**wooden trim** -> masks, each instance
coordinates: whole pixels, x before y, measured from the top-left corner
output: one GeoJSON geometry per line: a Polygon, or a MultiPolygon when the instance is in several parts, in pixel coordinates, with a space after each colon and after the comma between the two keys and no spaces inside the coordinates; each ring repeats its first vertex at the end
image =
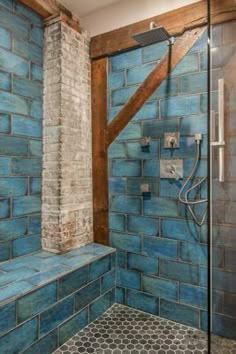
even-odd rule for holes
{"type": "Polygon", "coordinates": [[[108,128],[107,145],[109,146],[119,134],[131,120],[134,116],[140,109],[146,101],[154,92],[168,76],[168,75],[176,66],[187,53],[189,50],[205,31],[206,27],[202,27],[185,32],[182,36],[177,39],[175,43],[161,60],[155,67],[143,82],[138,88],[121,110],[115,117],[109,125],[108,128]]]}
{"type": "MultiPolygon", "coordinates": [[[[208,21],[207,10],[207,1],[203,0],[171,11],[121,28],[96,36],[91,39],[91,57],[96,58],[111,55],[137,47],[137,43],[131,38],[134,34],[148,30],[150,22],[153,21],[158,24],[164,26],[167,31],[173,36],[181,35],[186,30],[206,25],[208,21]]],[[[211,11],[212,24],[215,24],[231,20],[236,19],[236,4],[235,0],[214,0],[214,4],[211,11]]]]}
{"type": "Polygon", "coordinates": [[[106,141],[107,127],[107,58],[102,58],[92,62],[92,143],[93,177],[93,198],[94,232],[94,238],[95,242],[106,245],[108,244],[108,238],[109,234],[108,227],[108,174],[107,151],[106,141]]]}
{"type": "Polygon", "coordinates": [[[72,17],[72,13],[63,6],[59,1],[55,0],[20,0],[21,2],[36,12],[40,15],[45,18],[60,12],[67,14],[67,16],[72,17]]]}

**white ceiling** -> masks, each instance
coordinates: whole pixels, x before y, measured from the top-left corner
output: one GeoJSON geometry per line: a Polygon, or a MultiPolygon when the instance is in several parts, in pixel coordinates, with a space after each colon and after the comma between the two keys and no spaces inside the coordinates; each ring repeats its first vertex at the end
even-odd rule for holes
{"type": "Polygon", "coordinates": [[[82,17],[86,16],[105,7],[110,5],[121,1],[126,1],[124,0],[60,0],[61,3],[72,12],[76,14],[77,16],[82,17]]]}

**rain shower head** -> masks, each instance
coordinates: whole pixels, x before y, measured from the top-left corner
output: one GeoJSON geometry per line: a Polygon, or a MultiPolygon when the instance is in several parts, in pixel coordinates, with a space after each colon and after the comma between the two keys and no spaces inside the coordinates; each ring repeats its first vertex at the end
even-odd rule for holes
{"type": "Polygon", "coordinates": [[[164,27],[158,26],[153,22],[151,22],[150,25],[150,29],[147,31],[133,35],[132,37],[139,45],[144,46],[159,42],[165,41],[168,40],[170,44],[172,43],[170,34],[166,31],[164,27]]]}

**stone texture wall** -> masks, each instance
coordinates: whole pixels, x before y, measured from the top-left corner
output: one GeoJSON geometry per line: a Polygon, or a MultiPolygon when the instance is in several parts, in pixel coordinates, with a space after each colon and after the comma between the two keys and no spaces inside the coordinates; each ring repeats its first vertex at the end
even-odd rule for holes
{"type": "Polygon", "coordinates": [[[44,79],[44,120],[43,127],[44,131],[43,154],[43,183],[42,216],[42,244],[44,249],[56,252],[61,252],[87,244],[93,240],[92,213],[92,188],[91,111],[90,73],[89,40],[87,33],[80,34],[61,22],[54,19],[51,23],[49,22],[45,30],[44,79]]]}

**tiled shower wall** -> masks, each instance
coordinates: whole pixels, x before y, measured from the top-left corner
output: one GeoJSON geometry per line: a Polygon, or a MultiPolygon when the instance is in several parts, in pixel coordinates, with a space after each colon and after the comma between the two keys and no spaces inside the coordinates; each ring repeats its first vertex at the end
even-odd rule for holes
{"type": "MultiPolygon", "coordinates": [[[[203,133],[203,140],[201,147],[201,161],[194,179],[196,180],[207,175],[207,37],[206,32],[173,71],[168,80],[161,85],[109,148],[109,187],[110,209],[110,244],[118,249],[117,290],[117,301],[142,310],[197,328],[205,328],[207,305],[207,228],[206,224],[200,228],[195,225],[185,207],[178,202],[178,194],[183,181],[160,179],[159,169],[160,159],[183,158],[184,180],[189,175],[193,165],[196,151],[194,137],[194,133],[203,133]],[[173,150],[163,148],[163,133],[180,131],[180,148],[173,150]],[[152,138],[150,148],[141,148],[141,139],[146,136],[152,138]],[[151,188],[150,194],[143,195],[140,191],[141,184],[150,184],[151,188]]],[[[162,56],[170,48],[163,42],[118,55],[110,58],[109,65],[108,89],[109,121],[113,118],[162,56]]],[[[197,193],[198,197],[206,197],[206,184],[197,193]]],[[[217,265],[221,256],[220,252],[216,252],[214,261],[217,265]]],[[[201,216],[206,205],[202,206],[195,211],[201,216]]]]}
{"type": "Polygon", "coordinates": [[[9,0],[0,0],[0,7],[0,262],[32,252],[40,248],[40,234],[41,182],[42,130],[41,126],[42,112],[42,80],[43,40],[43,23],[40,17],[17,1],[9,0]]]}

